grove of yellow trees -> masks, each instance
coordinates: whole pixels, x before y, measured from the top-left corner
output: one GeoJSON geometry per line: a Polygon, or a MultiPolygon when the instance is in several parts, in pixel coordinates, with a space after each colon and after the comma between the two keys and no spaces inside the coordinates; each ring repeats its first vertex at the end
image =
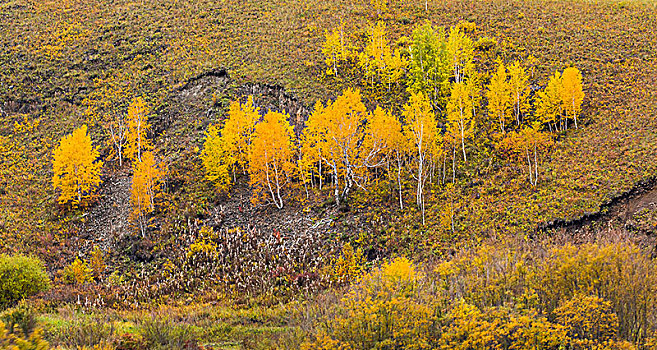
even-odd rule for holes
{"type": "MultiPolygon", "coordinates": [[[[202,158],[208,179],[223,191],[228,191],[238,171],[249,175],[249,182],[254,190],[254,204],[266,199],[281,209],[284,198],[295,193],[295,183],[303,186],[307,196],[310,188],[330,188],[338,205],[346,201],[354,189],[368,190],[373,181],[383,176],[397,189],[400,208],[404,208],[403,188],[406,179],[412,179],[415,187],[415,203],[424,216],[426,184],[434,179],[445,185],[448,165],[451,160],[451,183],[455,182],[458,164],[467,164],[470,152],[476,154],[482,142],[493,146],[499,157],[517,162],[532,186],[537,186],[540,175],[540,162],[553,145],[553,133],[567,128],[569,119],[577,125],[583,97],[581,73],[574,66],[552,76],[544,89],[530,89],[530,80],[534,79],[521,61],[503,62],[500,58],[490,76],[475,63],[475,42],[469,35],[477,28],[468,22],[454,26],[448,31],[426,24],[415,30],[408,50],[393,50],[389,45],[384,24],[380,22],[368,29],[365,48],[353,52],[342,27],[327,35],[323,49],[329,73],[338,75],[338,67],[350,65],[360,68],[365,84],[392,83],[384,77],[394,70],[396,79],[405,81],[411,96],[398,114],[374,104],[372,111],[367,109],[359,90],[346,87],[335,100],[317,101],[299,137],[294,136],[288,114],[269,111],[263,117],[252,96],[244,103],[232,101],[224,124],[209,126],[202,158]],[[399,57],[401,64],[391,64],[391,57],[399,57]]],[[[443,191],[450,191],[451,186],[444,186],[443,191]]]]}

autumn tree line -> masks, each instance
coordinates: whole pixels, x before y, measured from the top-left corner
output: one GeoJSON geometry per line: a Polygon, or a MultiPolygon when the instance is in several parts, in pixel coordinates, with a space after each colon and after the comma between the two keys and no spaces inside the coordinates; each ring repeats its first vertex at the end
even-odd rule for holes
{"type": "Polygon", "coordinates": [[[482,137],[494,144],[499,156],[525,163],[528,183],[537,185],[540,173],[539,162],[552,145],[555,133],[567,130],[570,124],[577,128],[583,97],[581,74],[576,67],[568,67],[552,76],[546,87],[533,93],[527,70],[520,61],[507,62],[497,59],[494,72],[487,77],[476,64],[475,42],[469,35],[475,29],[472,23],[462,23],[450,28],[448,34],[444,29],[427,24],[414,30],[408,49],[392,49],[386,37],[385,24],[378,22],[369,29],[365,47],[357,48],[350,44],[342,26],[327,34],[322,50],[329,75],[339,76],[346,65],[360,70],[366,84],[379,84],[388,88],[394,84],[405,84],[410,96],[398,114],[378,106],[368,110],[358,89],[347,88],[333,101],[317,101],[299,138],[292,131],[290,117],[283,112],[261,111],[250,96],[245,103],[232,102],[223,125],[210,125],[201,157],[209,180],[220,190],[227,192],[238,174],[248,174],[250,184],[254,190],[253,203],[269,201],[279,208],[283,208],[285,191],[300,183],[308,194],[309,188],[331,188],[335,201],[339,206],[355,188],[366,189],[373,179],[386,177],[395,183],[400,208],[404,209],[403,184],[409,175],[415,183],[415,203],[424,214],[426,182],[454,183],[458,166],[470,162],[468,153],[483,145],[482,137]]]}
{"type": "MultiPolygon", "coordinates": [[[[201,157],[207,178],[219,191],[228,192],[239,174],[247,174],[253,190],[253,203],[270,203],[283,209],[285,199],[293,187],[304,188],[307,197],[311,189],[331,189],[335,202],[340,206],[355,189],[367,190],[373,180],[386,178],[394,185],[400,208],[404,209],[403,189],[406,182],[411,179],[415,188],[415,204],[424,213],[427,183],[439,183],[449,188],[456,180],[458,168],[472,161],[470,153],[491,144],[499,156],[523,163],[529,184],[536,186],[540,175],[539,163],[551,147],[555,133],[567,130],[570,124],[577,128],[583,97],[581,73],[573,66],[556,72],[543,89],[532,87],[527,69],[520,61],[505,62],[498,58],[490,75],[480,66],[477,54],[482,46],[482,39],[476,41],[471,37],[475,24],[463,22],[446,30],[427,23],[415,29],[410,37],[398,40],[408,46],[392,49],[384,22],[377,22],[368,29],[364,46],[355,45],[343,25],[326,34],[322,50],[328,75],[338,77],[347,69],[357,70],[363,79],[362,84],[387,88],[405,86],[409,97],[397,111],[377,106],[368,110],[358,89],[347,88],[333,101],[317,101],[300,135],[295,135],[286,112],[262,111],[250,96],[246,102],[232,101],[223,124],[209,126],[201,157]]],[[[166,170],[156,161],[148,135],[149,107],[142,97],[130,101],[125,117],[114,110],[114,106],[97,107],[103,103],[88,104],[91,116],[104,109],[108,135],[121,167],[125,159],[133,165],[131,192],[132,218],[144,234],[146,216],[155,209],[155,201],[166,170]]],[[[53,155],[53,185],[59,193],[59,203],[76,207],[87,203],[100,183],[102,164],[84,125],[63,138],[53,155]]],[[[121,94],[118,89],[103,90],[103,94],[121,94]]]]}

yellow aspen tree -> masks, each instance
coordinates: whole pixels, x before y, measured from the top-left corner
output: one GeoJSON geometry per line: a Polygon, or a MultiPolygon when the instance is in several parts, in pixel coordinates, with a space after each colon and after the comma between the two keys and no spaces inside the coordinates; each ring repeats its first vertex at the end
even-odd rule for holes
{"type": "Polygon", "coordinates": [[[324,107],[321,101],[317,101],[313,111],[305,124],[300,144],[300,155],[298,167],[302,181],[306,187],[310,183],[311,187],[314,187],[313,180],[317,173],[318,185],[320,191],[323,186],[323,163],[321,151],[326,133],[324,123],[325,119],[324,114],[324,107]]]}
{"type": "Polygon", "coordinates": [[[235,163],[231,156],[225,150],[224,144],[219,132],[219,128],[210,124],[206,133],[206,138],[201,156],[201,158],[206,174],[206,179],[213,183],[217,189],[221,192],[227,193],[230,189],[232,182],[231,183],[230,166],[235,163]]]}
{"type": "Polygon", "coordinates": [[[146,135],[150,129],[148,122],[149,109],[145,101],[140,97],[136,97],[130,104],[128,108],[127,123],[127,129],[125,155],[128,159],[140,161],[143,151],[147,151],[153,148],[152,147],[146,135]]]}
{"type": "Polygon", "coordinates": [[[67,135],[62,138],[58,147],[54,150],[53,157],[53,187],[60,192],[58,200],[59,204],[70,203],[74,207],[82,205],[84,200],[92,198],[94,191],[101,182],[100,177],[100,171],[104,162],[98,161],[99,152],[93,147],[92,142],[87,132],[87,126],[83,125],[71,134],[67,135]]]}
{"type": "Polygon", "coordinates": [[[554,132],[559,129],[557,125],[557,117],[559,117],[560,124],[562,124],[562,109],[561,90],[563,89],[562,85],[561,74],[557,71],[550,79],[545,89],[537,93],[536,108],[535,112],[536,114],[537,120],[544,124],[547,124],[551,132],[554,125],[554,132]]]}
{"type": "Polygon", "coordinates": [[[373,162],[374,154],[361,146],[364,136],[364,126],[367,119],[367,112],[361,98],[360,92],[352,89],[347,89],[332,103],[326,107],[323,114],[325,135],[323,135],[324,141],[321,145],[322,158],[333,171],[335,186],[334,192],[338,206],[341,199],[347,198],[353,186],[362,187],[366,179],[366,168],[374,166],[373,162]]]}
{"type": "Polygon", "coordinates": [[[292,127],[288,121],[289,115],[270,111],[264,117],[264,121],[258,124],[255,129],[250,150],[249,165],[250,183],[254,189],[253,203],[257,203],[267,197],[271,198],[277,208],[282,209],[283,205],[282,190],[290,181],[295,169],[294,158],[294,135],[292,127]]]}
{"type": "Polygon", "coordinates": [[[389,92],[393,84],[398,83],[404,75],[405,69],[408,65],[408,61],[401,55],[401,50],[396,49],[394,50],[389,50],[384,54],[383,59],[383,64],[380,68],[381,75],[387,86],[389,92]]]}
{"type": "Polygon", "coordinates": [[[512,105],[510,92],[510,86],[507,80],[507,72],[503,62],[499,60],[497,70],[492,76],[486,92],[486,96],[488,103],[488,113],[492,121],[498,121],[501,133],[505,132],[506,121],[512,114],[512,105]]]}
{"type": "Polygon", "coordinates": [[[371,78],[372,85],[374,85],[374,79],[377,73],[381,74],[381,71],[385,70],[385,62],[384,58],[386,55],[390,55],[390,50],[386,37],[386,30],[385,23],[379,20],[376,24],[369,28],[367,35],[367,43],[365,49],[359,54],[359,65],[363,70],[366,77],[371,78]]]}
{"type": "Polygon", "coordinates": [[[525,70],[519,62],[515,61],[508,67],[509,77],[509,84],[513,108],[513,112],[518,126],[522,123],[523,116],[527,111],[529,107],[529,78],[525,70]]]}
{"type": "Polygon", "coordinates": [[[474,65],[473,61],[474,57],[474,44],[472,40],[466,33],[466,26],[462,25],[452,26],[450,30],[449,37],[447,43],[447,49],[453,71],[454,82],[459,83],[465,81],[465,76],[474,70],[474,65]]]}
{"type": "Polygon", "coordinates": [[[340,62],[346,61],[349,57],[351,53],[350,46],[344,32],[344,25],[341,23],[339,28],[337,28],[330,32],[326,31],[325,34],[325,41],[321,49],[321,51],[324,56],[326,65],[329,67],[326,73],[329,75],[338,75],[338,70],[340,62]]]}
{"type": "Polygon", "coordinates": [[[138,221],[142,236],[145,235],[145,217],[155,209],[155,199],[160,189],[160,181],[166,173],[164,169],[157,165],[153,153],[149,151],[142,153],[142,160],[133,164],[133,177],[131,187],[131,194],[132,218],[138,221]]]}
{"type": "Polygon", "coordinates": [[[581,72],[575,67],[569,67],[564,70],[562,74],[562,82],[561,97],[563,109],[565,112],[567,118],[572,118],[574,121],[576,129],[578,128],[577,119],[581,110],[581,105],[584,97],[581,72]]]}
{"type": "Polygon", "coordinates": [[[260,118],[260,109],[254,106],[253,96],[249,96],[246,104],[241,104],[237,101],[233,101],[230,105],[228,113],[228,117],[222,130],[222,137],[224,149],[226,153],[234,163],[230,165],[235,179],[235,172],[234,165],[236,164],[244,171],[246,171],[252,135],[256,124],[260,118]]]}
{"type": "Polygon", "coordinates": [[[402,127],[400,122],[392,113],[377,106],[374,112],[372,113],[367,126],[364,147],[371,153],[378,153],[380,158],[378,162],[374,161],[378,165],[387,165],[389,177],[391,174],[390,166],[392,165],[395,169],[396,178],[398,187],[400,208],[403,208],[401,173],[402,163],[406,155],[407,147],[407,143],[402,132],[402,127]]]}
{"type": "Polygon", "coordinates": [[[450,98],[447,107],[447,120],[449,124],[456,125],[459,131],[458,138],[461,141],[463,157],[464,161],[467,162],[467,158],[465,148],[465,139],[471,136],[474,130],[474,124],[475,120],[474,115],[474,103],[471,91],[472,87],[464,83],[455,83],[452,87],[450,98]]]}
{"type": "Polygon", "coordinates": [[[428,167],[427,165],[436,144],[435,140],[438,135],[437,123],[429,101],[421,92],[411,94],[409,101],[405,106],[402,114],[405,119],[404,133],[411,142],[414,148],[413,152],[415,155],[416,170],[414,176],[417,181],[416,198],[416,203],[422,212],[423,224],[424,220],[425,205],[424,198],[424,187],[428,174],[428,167]]]}
{"type": "Polygon", "coordinates": [[[319,157],[324,164],[329,168],[334,185],[334,196],[338,205],[347,197],[354,186],[362,188],[367,178],[366,168],[374,166],[372,152],[362,147],[367,114],[366,108],[362,102],[360,92],[356,90],[346,89],[333,103],[329,103],[323,108],[316,108],[309,118],[307,131],[304,131],[304,139],[312,139],[313,149],[303,148],[302,152],[306,153],[303,157],[319,157]]]}

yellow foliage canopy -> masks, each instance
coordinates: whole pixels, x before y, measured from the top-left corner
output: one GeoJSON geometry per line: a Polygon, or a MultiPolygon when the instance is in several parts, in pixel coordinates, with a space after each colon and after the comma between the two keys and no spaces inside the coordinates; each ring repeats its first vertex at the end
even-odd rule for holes
{"type": "Polygon", "coordinates": [[[213,183],[220,192],[227,192],[230,188],[231,184],[230,167],[233,162],[225,150],[223,140],[219,134],[219,128],[213,125],[210,125],[206,133],[206,139],[204,144],[204,148],[201,154],[201,159],[206,172],[206,179],[213,183]]]}
{"type": "Polygon", "coordinates": [[[149,109],[145,101],[140,97],[136,97],[131,103],[128,108],[127,122],[128,130],[126,137],[127,144],[125,150],[125,155],[127,159],[142,161],[142,152],[152,149],[152,147],[147,137],[147,134],[150,129],[148,122],[149,109]]]}
{"type": "Polygon", "coordinates": [[[519,62],[515,61],[508,67],[509,75],[509,85],[513,107],[513,112],[518,126],[522,123],[523,115],[529,110],[529,103],[528,99],[529,95],[529,78],[525,70],[519,62]]]}
{"type": "Polygon", "coordinates": [[[344,26],[341,24],[339,28],[335,29],[331,32],[325,32],[325,41],[321,50],[325,58],[325,62],[329,68],[326,73],[330,75],[332,74],[338,76],[338,71],[339,63],[347,60],[351,54],[344,33],[344,26]]]}
{"type": "Polygon", "coordinates": [[[250,150],[249,165],[250,182],[254,189],[254,196],[252,201],[256,203],[270,196],[277,208],[283,208],[283,201],[280,190],[288,184],[295,169],[294,156],[295,147],[293,141],[294,133],[288,120],[289,115],[270,111],[264,116],[264,121],[256,125],[250,150]]]}
{"type": "Polygon", "coordinates": [[[375,166],[372,162],[376,154],[360,146],[363,141],[365,134],[364,126],[367,119],[367,111],[361,99],[360,91],[348,89],[333,102],[324,107],[319,103],[309,118],[308,127],[304,132],[304,137],[312,142],[314,149],[309,150],[311,155],[309,161],[314,157],[319,157],[332,171],[335,184],[335,195],[337,203],[348,194],[352,186],[361,186],[366,179],[366,167],[375,166]]]}
{"type": "Polygon", "coordinates": [[[465,148],[465,139],[471,136],[474,130],[474,106],[475,108],[474,101],[472,97],[473,93],[472,88],[469,84],[463,83],[455,83],[452,87],[451,95],[447,107],[447,119],[449,124],[455,125],[459,133],[453,136],[455,141],[460,139],[462,146],[462,150],[464,161],[467,161],[467,158],[465,148]]]}
{"type": "Polygon", "coordinates": [[[503,62],[499,60],[497,70],[491,78],[490,83],[486,92],[486,96],[488,100],[488,112],[492,122],[497,121],[499,122],[500,132],[504,133],[507,120],[512,114],[510,92],[511,87],[507,81],[507,72],[503,62]]]}
{"type": "Polygon", "coordinates": [[[55,149],[53,157],[53,187],[61,192],[58,201],[61,204],[70,202],[74,206],[78,206],[86,199],[90,198],[93,194],[94,189],[100,184],[100,173],[103,163],[100,161],[96,161],[99,155],[97,150],[93,148],[91,140],[87,133],[87,126],[83,125],[71,134],[63,137],[59,146],[55,149]]]}
{"type": "Polygon", "coordinates": [[[581,110],[581,106],[584,96],[582,84],[582,75],[576,67],[569,67],[564,70],[562,74],[562,84],[561,95],[562,105],[567,117],[569,117],[573,119],[575,123],[575,127],[577,128],[577,118],[581,110]]]}
{"type": "Polygon", "coordinates": [[[544,124],[549,124],[550,130],[554,124],[555,132],[557,128],[556,124],[557,118],[562,116],[561,96],[560,95],[562,88],[561,73],[556,72],[550,79],[545,89],[537,93],[536,114],[538,121],[544,124]]]}
{"type": "Polygon", "coordinates": [[[147,214],[153,211],[155,206],[155,198],[159,188],[159,182],[165,174],[165,170],[158,166],[155,161],[154,156],[152,152],[145,152],[142,156],[142,161],[138,162],[134,164],[134,171],[131,189],[131,203],[133,210],[133,216],[140,219],[147,214]]]}
{"type": "Polygon", "coordinates": [[[231,167],[236,163],[244,170],[246,170],[251,140],[255,125],[260,117],[260,109],[254,106],[253,96],[249,96],[246,104],[241,104],[237,101],[233,101],[230,105],[226,122],[222,131],[222,136],[224,149],[231,162],[231,167]]]}
{"type": "Polygon", "coordinates": [[[334,316],[326,322],[325,328],[320,330],[315,341],[302,344],[303,349],[430,349],[431,333],[436,318],[430,304],[422,302],[427,295],[418,286],[418,279],[422,278],[415,265],[405,258],[398,258],[362,277],[358,283],[342,298],[334,316]]]}

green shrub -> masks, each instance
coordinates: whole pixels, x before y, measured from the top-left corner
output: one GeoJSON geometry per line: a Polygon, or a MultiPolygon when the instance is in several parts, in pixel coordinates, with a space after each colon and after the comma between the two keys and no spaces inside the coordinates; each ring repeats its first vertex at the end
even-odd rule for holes
{"type": "Polygon", "coordinates": [[[43,263],[36,258],[19,255],[10,256],[6,255],[0,255],[0,309],[6,308],[25,298],[46,290],[50,287],[50,280],[43,267],[43,263]]]}

